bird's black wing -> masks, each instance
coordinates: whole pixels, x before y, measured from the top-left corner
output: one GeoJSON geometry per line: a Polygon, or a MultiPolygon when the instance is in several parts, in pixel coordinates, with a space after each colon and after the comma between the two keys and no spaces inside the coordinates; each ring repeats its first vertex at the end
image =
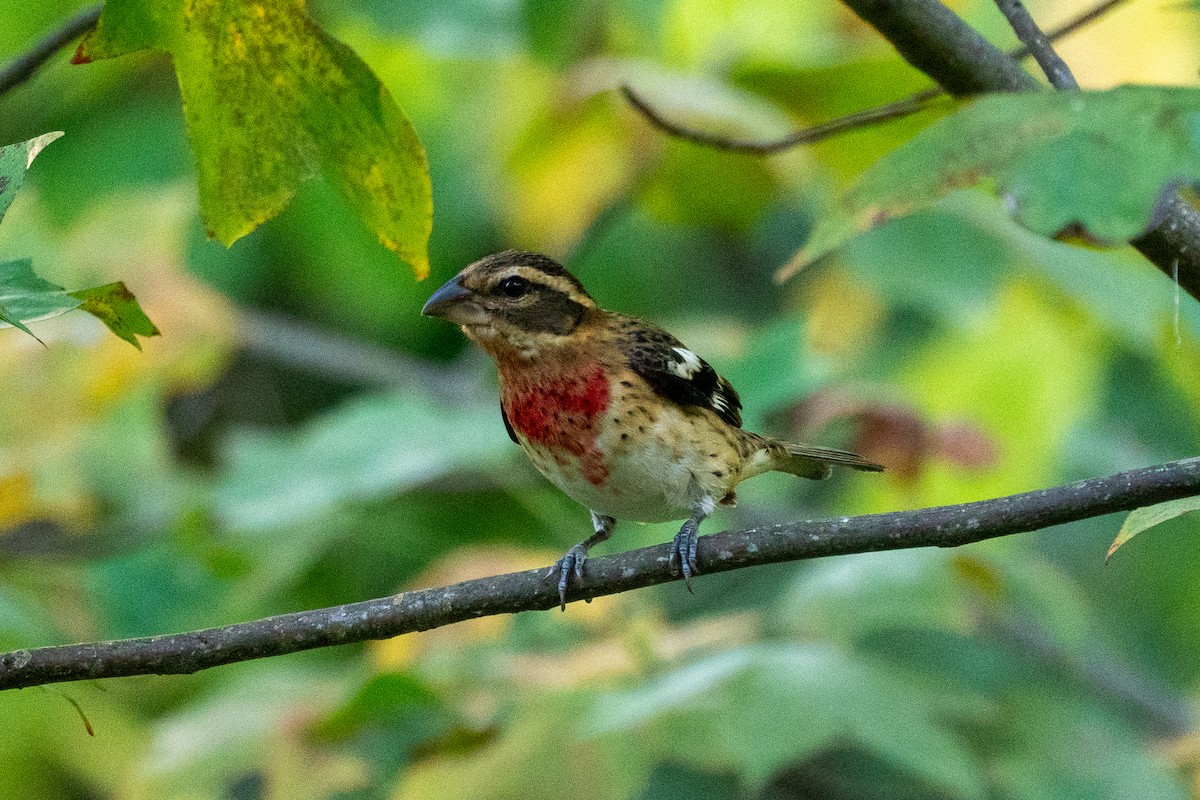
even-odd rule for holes
{"type": "Polygon", "coordinates": [[[695,406],[711,410],[726,422],[737,427],[741,426],[741,400],[731,384],[702,359],[665,331],[634,318],[622,318],[618,325],[618,329],[629,367],[646,381],[659,396],[683,406],[695,406]]]}

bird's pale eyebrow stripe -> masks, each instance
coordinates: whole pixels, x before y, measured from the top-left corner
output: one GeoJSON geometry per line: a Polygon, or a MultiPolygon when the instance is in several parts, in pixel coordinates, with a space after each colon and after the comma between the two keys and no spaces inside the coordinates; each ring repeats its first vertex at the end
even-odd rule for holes
{"type": "Polygon", "coordinates": [[[494,282],[498,284],[508,277],[517,276],[524,278],[535,286],[559,293],[575,301],[586,305],[592,303],[589,296],[579,291],[576,282],[565,276],[549,274],[532,266],[524,265],[516,265],[515,267],[500,273],[494,282]]]}
{"type": "Polygon", "coordinates": [[[702,369],[702,363],[697,355],[684,348],[678,347],[671,347],[672,351],[678,355],[681,361],[672,361],[669,366],[670,370],[679,377],[686,379],[691,378],[694,374],[702,369]]]}

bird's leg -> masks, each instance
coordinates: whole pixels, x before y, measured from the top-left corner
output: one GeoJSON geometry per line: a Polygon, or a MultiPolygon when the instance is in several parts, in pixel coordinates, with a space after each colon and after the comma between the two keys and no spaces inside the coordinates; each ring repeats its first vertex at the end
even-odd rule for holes
{"type": "Polygon", "coordinates": [[[583,579],[583,566],[591,547],[609,538],[616,524],[616,519],[592,511],[591,515],[595,531],[593,535],[570,548],[564,556],[549,569],[545,578],[553,577],[557,572],[559,576],[558,586],[561,609],[565,611],[566,602],[565,598],[570,576],[573,572],[577,580],[583,579]]]}
{"type": "Polygon", "coordinates": [[[696,563],[698,536],[698,528],[701,523],[712,511],[715,505],[714,498],[706,496],[692,505],[692,515],[683,525],[673,540],[669,563],[672,572],[681,571],[687,590],[691,592],[690,580],[692,576],[699,573],[696,563]]]}

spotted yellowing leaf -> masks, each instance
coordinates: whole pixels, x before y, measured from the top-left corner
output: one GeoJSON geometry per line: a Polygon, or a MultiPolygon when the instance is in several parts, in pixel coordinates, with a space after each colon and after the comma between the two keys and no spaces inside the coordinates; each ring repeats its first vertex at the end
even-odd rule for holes
{"type": "Polygon", "coordinates": [[[148,337],[159,335],[159,330],[144,312],[133,293],[121,281],[100,286],[71,292],[68,296],[80,302],[79,308],[100,320],[116,335],[141,350],[138,336],[148,337]]]}
{"type": "Polygon", "coordinates": [[[413,129],[381,82],[353,51],[324,32],[308,17],[303,0],[107,0],[96,30],[79,47],[77,63],[150,49],[171,53],[180,86],[189,138],[196,158],[201,211],[211,236],[229,245],[281,211],[304,182],[320,174],[337,187],[383,244],[411,264],[420,278],[428,272],[427,244],[432,222],[432,196],[425,152],[413,129]]]}
{"type": "MultiPolygon", "coordinates": [[[[42,278],[35,273],[29,260],[0,262],[0,327],[13,326],[36,338],[26,323],[55,316],[80,307],[97,317],[116,334],[140,349],[137,337],[158,335],[158,330],[145,314],[132,293],[121,282],[70,292],[42,278]]],[[[62,132],[51,132],[23,142],[0,147],[0,221],[4,217],[22,183],[30,165],[41,150],[60,136],[62,132]]]]}
{"type": "Polygon", "coordinates": [[[70,292],[38,276],[28,260],[0,262],[0,325],[10,325],[32,335],[27,323],[53,317],[75,309],[86,311],[99,319],[115,334],[136,347],[142,348],[136,336],[158,336],[159,331],[142,310],[135,297],[121,282],[70,292]]]}
{"type": "Polygon", "coordinates": [[[781,280],[836,248],[856,234],[919,209],[955,189],[983,183],[992,185],[1006,197],[1019,223],[1047,237],[1069,231],[1105,243],[1124,243],[1146,231],[1160,197],[1180,184],[1200,180],[1200,90],[1189,88],[1127,86],[1105,91],[1000,94],[984,96],[936,122],[873,165],[819,222],[809,241],[780,272],[781,280]]]}

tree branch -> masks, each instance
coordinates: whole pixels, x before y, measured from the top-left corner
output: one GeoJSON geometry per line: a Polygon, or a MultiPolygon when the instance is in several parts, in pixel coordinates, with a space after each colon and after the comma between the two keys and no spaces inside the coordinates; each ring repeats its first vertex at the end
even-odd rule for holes
{"type": "Polygon", "coordinates": [[[27,80],[47,61],[58,51],[95,26],[102,11],[102,5],[98,4],[82,11],[74,17],[68,20],[58,29],[33,46],[30,50],[18,56],[0,72],[0,96],[27,80]]]}
{"type": "MultiPolygon", "coordinates": [[[[668,119],[626,84],[619,89],[629,103],[652,124],[669,135],[701,145],[732,152],[760,155],[770,155],[799,145],[816,143],[836,135],[883,122],[910,116],[924,109],[945,93],[940,87],[925,90],[891,103],[842,116],[808,128],[801,129],[776,140],[760,141],[740,139],[694,129],[668,119]]],[[[1105,0],[1045,35],[1049,43],[1067,36],[1109,12],[1127,0],[1105,0]]],[[[1008,54],[1015,59],[1025,58],[1031,54],[1029,47],[1023,44],[1008,54]]]]}
{"type": "Polygon", "coordinates": [[[995,0],[998,8],[1008,21],[1014,32],[1041,68],[1052,86],[1061,90],[1078,90],[1079,86],[1069,67],[1052,47],[1048,39],[1020,0],[995,0]]]}
{"type": "Polygon", "coordinates": [[[1016,59],[994,46],[938,0],[842,0],[854,13],[881,33],[907,62],[929,76],[951,95],[961,97],[990,92],[1015,92],[1040,89],[1038,82],[1022,68],[1016,59]]]}
{"type": "MultiPolygon", "coordinates": [[[[843,0],[852,11],[886,37],[904,59],[926,73],[950,93],[958,96],[981,92],[1030,91],[1039,89],[1039,83],[1021,68],[1017,61],[986,41],[960,18],[937,0],[843,0]]],[[[1200,301],[1200,212],[1176,196],[1164,205],[1164,213],[1149,232],[1130,242],[1135,248],[1194,298],[1200,301]]]]}
{"type": "MultiPolygon", "coordinates": [[[[558,607],[557,589],[542,569],[502,575],[319,610],[301,612],[201,631],[136,639],[21,650],[0,655],[0,691],[57,682],[151,674],[187,674],[215,666],[323,647],[392,637],[485,616],[558,607]]],[[[848,518],[796,522],[705,536],[699,540],[698,561],[703,574],[783,561],[928,546],[953,547],[1200,494],[1200,457],[1196,457],[1047,489],[967,504],[848,518]]],[[[571,602],[677,580],[667,568],[669,544],[589,559],[585,579],[567,595],[571,602]]]]}

